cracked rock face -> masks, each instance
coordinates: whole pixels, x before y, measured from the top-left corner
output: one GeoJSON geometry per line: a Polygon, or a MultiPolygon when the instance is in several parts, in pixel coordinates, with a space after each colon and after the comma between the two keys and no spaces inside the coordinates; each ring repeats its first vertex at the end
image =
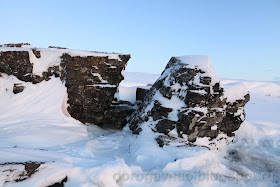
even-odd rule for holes
{"type": "Polygon", "coordinates": [[[69,105],[68,110],[71,116],[79,120],[84,123],[93,123],[98,125],[102,125],[105,121],[104,120],[105,113],[108,112],[110,107],[118,88],[119,83],[124,79],[121,73],[124,69],[128,60],[129,60],[129,56],[125,55],[120,55],[121,60],[115,59],[109,59],[107,55],[107,57],[98,57],[94,56],[86,57],[81,57],[79,56],[73,57],[68,54],[64,54],[62,57],[62,66],[64,70],[65,74],[65,78],[68,95],[68,101],[69,105]]]}
{"type": "MultiPolygon", "coordinates": [[[[108,114],[113,115],[120,115],[125,117],[133,112],[132,107],[122,105],[122,107],[111,106],[114,99],[114,95],[118,92],[118,88],[119,84],[123,79],[122,71],[124,70],[127,63],[130,58],[130,55],[113,54],[81,51],[73,50],[57,47],[52,47],[48,49],[38,49],[33,47],[28,44],[6,44],[0,46],[0,73],[4,73],[8,75],[13,75],[22,81],[29,82],[36,84],[41,82],[50,80],[52,76],[59,77],[65,84],[67,88],[68,100],[69,105],[67,109],[70,115],[76,119],[84,123],[93,123],[101,126],[105,123],[108,123],[108,114]]],[[[14,94],[24,91],[24,87],[19,84],[14,84],[14,94]]],[[[119,122],[116,118],[117,128],[122,128],[126,123],[126,121],[118,118],[119,122]]]]}
{"type": "Polygon", "coordinates": [[[220,134],[224,134],[228,136],[233,136],[235,131],[239,128],[241,124],[245,119],[244,105],[249,101],[249,95],[246,90],[240,98],[234,98],[234,93],[228,94],[231,98],[225,97],[225,90],[221,85],[208,56],[184,56],[182,57],[172,57],[159,79],[154,84],[146,95],[138,110],[131,115],[129,119],[129,126],[133,133],[138,134],[143,133],[143,126],[150,127],[152,131],[162,133],[156,140],[162,145],[164,141],[162,137],[169,137],[172,130],[173,137],[175,132],[177,136],[182,138],[186,135],[188,142],[195,142],[198,137],[209,137],[209,139],[214,139],[220,134]]]}

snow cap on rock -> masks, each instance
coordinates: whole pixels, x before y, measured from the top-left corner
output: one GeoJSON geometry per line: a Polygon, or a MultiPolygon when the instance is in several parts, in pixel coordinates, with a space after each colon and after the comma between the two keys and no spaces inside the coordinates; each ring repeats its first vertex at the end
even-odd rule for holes
{"type": "Polygon", "coordinates": [[[205,71],[205,74],[203,75],[211,77],[212,81],[210,82],[215,83],[219,82],[219,78],[215,71],[215,70],[209,56],[207,55],[183,55],[185,56],[174,57],[179,60],[180,60],[181,63],[188,65],[188,68],[195,69],[200,69],[204,71],[205,71]]]}

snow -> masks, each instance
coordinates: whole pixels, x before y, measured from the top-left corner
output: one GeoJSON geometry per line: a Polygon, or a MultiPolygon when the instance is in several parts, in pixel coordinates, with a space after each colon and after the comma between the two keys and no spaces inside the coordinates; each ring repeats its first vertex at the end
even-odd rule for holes
{"type": "Polygon", "coordinates": [[[66,94],[66,88],[59,78],[53,78],[49,81],[44,81],[39,84],[26,83],[19,80],[16,77],[4,75],[0,80],[0,85],[1,89],[0,96],[0,116],[1,126],[0,137],[6,141],[0,141],[0,146],[10,147],[17,146],[20,142],[21,147],[30,146],[38,147],[39,146],[42,148],[51,147],[57,144],[63,144],[78,141],[85,136],[86,128],[83,128],[79,122],[74,119],[64,115],[66,110],[67,109],[62,108],[63,101],[66,94]],[[14,83],[22,83],[22,85],[26,87],[24,91],[15,95],[12,92],[14,83]],[[38,136],[33,134],[39,133],[38,136]],[[17,134],[16,138],[13,134],[17,134]]]}
{"type": "Polygon", "coordinates": [[[61,59],[60,57],[63,55],[63,52],[58,50],[54,51],[55,50],[42,50],[40,51],[41,57],[39,58],[37,58],[34,54],[32,50],[28,50],[29,54],[30,61],[33,65],[33,74],[37,75],[42,76],[42,73],[48,69],[50,67],[56,66],[60,65],[61,59]]]}
{"type": "Polygon", "coordinates": [[[159,77],[159,75],[155,74],[145,74],[137,72],[124,72],[124,80],[120,83],[119,88],[120,93],[119,94],[121,100],[124,100],[129,101],[133,103],[136,101],[136,91],[137,87],[149,87],[148,84],[153,84],[159,77]]]}
{"type": "Polygon", "coordinates": [[[164,97],[162,97],[162,94],[158,91],[157,91],[154,96],[154,99],[159,101],[162,105],[162,106],[167,108],[171,108],[175,110],[179,109],[185,106],[184,101],[181,100],[177,97],[171,97],[171,99],[168,99],[164,97]]]}
{"type": "MultiPolygon", "coordinates": [[[[230,145],[222,147],[218,150],[209,150],[205,147],[167,146],[160,148],[154,140],[157,135],[148,127],[143,126],[145,132],[138,136],[132,135],[128,127],[121,131],[109,129],[102,129],[94,125],[85,125],[70,117],[66,110],[67,104],[67,97],[65,85],[57,78],[53,77],[48,81],[44,81],[38,84],[33,84],[20,81],[16,77],[3,74],[0,78],[0,163],[33,161],[44,162],[30,179],[17,183],[6,183],[5,186],[47,186],[59,181],[68,176],[68,181],[65,186],[214,186],[279,186],[280,170],[280,108],[280,85],[274,82],[261,82],[238,80],[221,80],[229,93],[232,86],[236,89],[241,85],[245,86],[250,91],[251,99],[245,108],[246,114],[246,120],[236,132],[236,136],[230,145]],[[14,83],[20,83],[25,87],[24,91],[15,95],[12,91],[14,83]]],[[[125,79],[121,84],[119,95],[121,99],[134,100],[136,86],[144,86],[155,81],[161,75],[154,75],[142,73],[125,73],[125,79]]],[[[0,165],[0,186],[4,185],[4,181],[17,175],[8,169],[17,169],[23,171],[23,165],[0,165]]],[[[196,145],[202,145],[207,144],[208,138],[197,139],[196,145]]],[[[237,93],[234,97],[238,98],[241,93],[237,93]]],[[[174,105],[181,106],[177,101],[174,105]]],[[[168,101],[161,101],[168,105],[168,101]]],[[[221,140],[218,144],[225,144],[221,140]]]]}
{"type": "Polygon", "coordinates": [[[233,82],[235,83],[222,84],[222,88],[223,87],[225,92],[224,93],[224,97],[228,99],[226,100],[229,102],[233,102],[237,100],[241,100],[244,99],[244,96],[249,93],[248,89],[245,83],[239,82],[233,82]]]}
{"type": "Polygon", "coordinates": [[[217,130],[217,125],[215,125],[211,127],[211,130],[217,130]]]}
{"type": "MultiPolygon", "coordinates": [[[[191,68],[192,69],[196,69],[194,68],[200,69],[204,71],[205,71],[204,77],[205,76],[211,77],[212,81],[211,79],[212,84],[219,82],[219,78],[216,73],[212,63],[209,57],[210,56],[204,55],[184,55],[186,56],[175,57],[178,59],[183,63],[187,65],[187,67],[191,68]]],[[[199,79],[198,82],[199,84],[199,79]]]]}

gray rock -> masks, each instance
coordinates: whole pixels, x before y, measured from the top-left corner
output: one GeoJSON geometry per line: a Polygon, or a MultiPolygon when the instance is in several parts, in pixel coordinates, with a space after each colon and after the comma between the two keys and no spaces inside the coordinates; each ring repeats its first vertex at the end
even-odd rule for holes
{"type": "Polygon", "coordinates": [[[239,128],[245,117],[244,105],[248,102],[250,97],[249,94],[245,95],[243,99],[233,102],[228,102],[224,95],[224,90],[218,81],[214,80],[209,73],[197,66],[193,67],[188,64],[181,62],[181,58],[172,57],[159,79],[154,84],[144,99],[138,110],[133,113],[129,118],[129,126],[133,133],[137,134],[141,133],[142,129],[141,126],[144,125],[157,124],[152,129],[157,132],[165,134],[158,137],[157,141],[162,146],[163,141],[161,137],[167,137],[168,133],[175,128],[177,129],[178,137],[182,138],[184,134],[188,135],[188,141],[193,142],[199,137],[208,137],[212,139],[216,138],[221,133],[227,134],[229,136],[233,136],[235,131],[239,128]],[[174,103],[173,100],[180,103],[181,107],[174,107],[174,103]]]}
{"type": "Polygon", "coordinates": [[[150,88],[138,87],[137,86],[136,93],[136,100],[139,101],[144,101],[144,99],[146,95],[149,91],[150,88]]]}
{"type": "Polygon", "coordinates": [[[166,135],[172,130],[176,127],[175,126],[176,122],[166,119],[163,119],[159,121],[156,125],[157,132],[162,133],[164,133],[166,135]]]}
{"type": "Polygon", "coordinates": [[[132,114],[137,108],[137,106],[127,101],[116,101],[118,102],[113,102],[109,109],[106,111],[105,116],[103,120],[101,125],[104,127],[114,128],[121,129],[127,124],[127,120],[126,118],[132,114]]]}
{"type": "Polygon", "coordinates": [[[15,85],[14,83],[13,89],[13,93],[16,94],[22,92],[24,89],[24,85],[23,87],[21,83],[16,83],[15,85]]]}

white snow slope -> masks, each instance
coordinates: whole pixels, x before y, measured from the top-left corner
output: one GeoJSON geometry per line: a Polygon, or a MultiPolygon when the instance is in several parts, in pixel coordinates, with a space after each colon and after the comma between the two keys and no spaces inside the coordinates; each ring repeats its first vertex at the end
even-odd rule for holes
{"type": "MultiPolygon", "coordinates": [[[[84,125],[69,116],[66,110],[66,89],[59,79],[54,77],[49,81],[36,84],[22,82],[25,87],[24,91],[16,95],[11,92],[14,82],[21,82],[12,76],[2,76],[0,80],[0,163],[36,161],[46,162],[39,167],[37,172],[23,182],[3,183],[20,175],[12,169],[23,170],[24,166],[0,165],[0,186],[47,186],[59,181],[67,176],[68,180],[65,186],[104,186],[108,187],[121,186],[280,186],[280,83],[231,80],[223,80],[222,83],[226,85],[233,85],[237,82],[241,82],[247,86],[250,92],[251,100],[246,106],[246,120],[237,132],[233,143],[219,150],[211,150],[201,147],[180,147],[172,146],[160,148],[155,141],[146,141],[154,138],[155,133],[141,135],[136,137],[126,127],[123,131],[111,130],[105,130],[93,125],[84,125]]],[[[125,73],[125,78],[120,87],[120,98],[131,101],[135,101],[135,92],[136,86],[144,86],[149,83],[153,83],[159,76],[141,73],[125,73]]]]}

